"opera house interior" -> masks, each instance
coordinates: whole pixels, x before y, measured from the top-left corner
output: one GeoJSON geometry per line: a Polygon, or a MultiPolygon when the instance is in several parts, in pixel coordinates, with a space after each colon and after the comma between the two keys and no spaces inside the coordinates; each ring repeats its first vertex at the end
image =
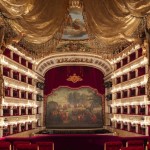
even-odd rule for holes
{"type": "Polygon", "coordinates": [[[0,0],[0,150],[84,150],[150,150],[150,0],[44,0],[0,0]]]}

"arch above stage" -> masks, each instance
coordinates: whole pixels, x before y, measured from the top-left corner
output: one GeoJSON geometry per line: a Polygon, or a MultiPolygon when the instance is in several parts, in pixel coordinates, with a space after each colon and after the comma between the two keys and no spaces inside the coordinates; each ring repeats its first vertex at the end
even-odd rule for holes
{"type": "Polygon", "coordinates": [[[105,60],[101,58],[101,56],[94,55],[82,53],[81,54],[73,53],[69,53],[65,54],[65,53],[63,54],[57,54],[46,57],[38,62],[36,69],[38,73],[44,76],[47,71],[53,68],[63,66],[67,66],[71,65],[78,66],[88,66],[96,68],[102,71],[104,75],[105,76],[106,76],[112,72],[112,67],[108,60],[105,60]]]}

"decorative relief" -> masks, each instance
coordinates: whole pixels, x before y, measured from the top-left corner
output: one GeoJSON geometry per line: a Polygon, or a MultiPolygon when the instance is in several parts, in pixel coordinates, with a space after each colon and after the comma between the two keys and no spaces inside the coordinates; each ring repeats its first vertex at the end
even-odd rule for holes
{"type": "Polygon", "coordinates": [[[117,77],[129,72],[129,71],[134,70],[138,68],[139,68],[139,65],[141,67],[146,65],[148,63],[148,59],[145,57],[143,56],[135,60],[130,63],[127,64],[119,69],[118,69],[112,73],[114,74],[113,77],[113,78],[117,77]]]}
{"type": "Polygon", "coordinates": [[[147,97],[146,99],[145,95],[141,95],[143,96],[134,97],[130,97],[130,100],[129,98],[119,99],[114,99],[112,106],[112,107],[115,106],[113,107],[118,106],[125,106],[123,105],[129,106],[127,105],[132,106],[139,105],[143,103],[144,105],[144,101],[143,100],[147,101],[147,97]]]}
{"type": "Polygon", "coordinates": [[[81,77],[75,74],[71,75],[67,78],[67,81],[72,81],[70,82],[76,83],[83,80],[81,77]]]}
{"type": "Polygon", "coordinates": [[[149,101],[150,99],[150,76],[148,76],[147,87],[147,95],[149,101]]]}
{"type": "MultiPolygon", "coordinates": [[[[64,58],[56,59],[57,64],[58,63],[69,62],[82,62],[89,63],[93,63],[94,60],[93,59],[85,58],[77,58],[73,57],[71,58],[64,58]]],[[[96,61],[96,63],[97,63],[97,62],[96,61]]]]}
{"type": "Polygon", "coordinates": [[[136,123],[141,122],[143,119],[142,120],[141,116],[129,115],[131,116],[127,115],[122,114],[124,115],[122,115],[118,114],[120,115],[116,114],[118,115],[114,115],[113,120],[118,122],[118,121],[122,122],[121,121],[125,122],[129,122],[136,123]]]}
{"type": "Polygon", "coordinates": [[[33,85],[29,85],[26,83],[22,83],[24,82],[18,81],[16,80],[5,76],[4,78],[5,82],[5,86],[7,87],[11,87],[15,89],[19,89],[29,91],[27,92],[33,91],[34,93],[34,86],[33,85]]]}
{"type": "Polygon", "coordinates": [[[132,88],[134,88],[138,86],[142,86],[143,84],[143,87],[146,83],[148,76],[148,74],[142,76],[140,76],[134,79],[123,82],[125,83],[120,83],[116,85],[113,86],[113,90],[112,91],[113,93],[118,91],[125,90],[132,88]]]}
{"type": "Polygon", "coordinates": [[[3,76],[1,70],[1,63],[0,66],[0,105],[2,103],[2,99],[4,96],[4,81],[3,76]]]}
{"type": "Polygon", "coordinates": [[[105,74],[103,75],[107,75],[111,73],[112,69],[112,67],[109,62],[108,62],[100,57],[88,55],[82,54],[79,55],[71,53],[72,54],[60,55],[48,57],[41,61],[39,63],[37,66],[36,70],[42,74],[44,75],[46,71],[57,66],[57,67],[60,66],[70,65],[74,65],[75,62],[76,64],[77,65],[84,65],[91,66],[100,70],[105,74]]]}
{"type": "Polygon", "coordinates": [[[93,50],[85,44],[79,43],[80,42],[74,43],[76,42],[71,42],[66,44],[65,44],[57,48],[56,51],[61,52],[90,52],[93,50]]]}

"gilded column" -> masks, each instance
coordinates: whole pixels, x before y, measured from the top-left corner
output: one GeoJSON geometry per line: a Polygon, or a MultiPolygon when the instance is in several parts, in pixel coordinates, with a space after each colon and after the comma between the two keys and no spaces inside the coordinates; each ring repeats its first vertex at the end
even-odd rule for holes
{"type": "MultiPolygon", "coordinates": [[[[5,31],[5,27],[4,22],[2,17],[0,17],[0,53],[1,57],[2,55],[5,50],[5,44],[4,39],[5,31]]],[[[0,106],[2,103],[2,99],[4,96],[4,81],[3,77],[2,68],[1,59],[0,62],[0,106]]]]}
{"type": "Polygon", "coordinates": [[[144,54],[146,58],[147,56],[148,60],[148,74],[147,89],[147,96],[149,101],[150,99],[150,29],[147,28],[147,25],[145,28],[146,40],[145,38],[143,45],[142,46],[142,50],[143,56],[144,54]]]}
{"type": "MultiPolygon", "coordinates": [[[[4,96],[4,81],[3,77],[2,68],[1,59],[0,62],[0,104],[2,104],[2,100],[4,96]]],[[[2,49],[0,49],[0,55],[2,55],[4,50],[2,49]]]]}

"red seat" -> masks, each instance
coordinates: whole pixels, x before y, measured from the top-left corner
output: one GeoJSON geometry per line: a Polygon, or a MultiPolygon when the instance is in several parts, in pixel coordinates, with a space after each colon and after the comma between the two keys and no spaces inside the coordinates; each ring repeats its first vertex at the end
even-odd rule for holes
{"type": "Polygon", "coordinates": [[[133,147],[124,147],[119,150],[144,150],[144,147],[142,146],[135,146],[133,147]]]}
{"type": "Polygon", "coordinates": [[[120,149],[122,146],[122,142],[118,141],[114,141],[116,142],[106,142],[104,145],[104,150],[120,150],[120,149]]]}
{"type": "Polygon", "coordinates": [[[38,150],[38,145],[36,144],[27,144],[23,143],[25,144],[17,144],[16,146],[16,150],[38,150]]]}
{"type": "Polygon", "coordinates": [[[127,141],[126,146],[126,147],[137,146],[135,147],[139,146],[143,146],[144,148],[144,141],[142,140],[133,140],[131,141],[127,141]]]}
{"type": "Polygon", "coordinates": [[[12,143],[3,141],[1,142],[0,143],[0,150],[11,150],[11,144],[12,143]]]}
{"type": "Polygon", "coordinates": [[[38,142],[36,143],[39,147],[39,150],[54,150],[54,142],[38,142]]]}
{"type": "Polygon", "coordinates": [[[16,150],[16,145],[21,144],[31,144],[31,142],[27,141],[14,141],[13,144],[13,150],[16,150]]]}

